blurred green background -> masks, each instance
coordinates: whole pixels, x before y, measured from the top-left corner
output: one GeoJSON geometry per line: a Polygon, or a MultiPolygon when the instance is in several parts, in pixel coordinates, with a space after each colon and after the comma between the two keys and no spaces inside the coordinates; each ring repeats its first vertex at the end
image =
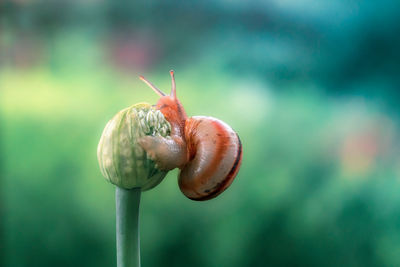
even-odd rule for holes
{"type": "Polygon", "coordinates": [[[96,147],[105,123],[119,110],[138,102],[156,103],[158,96],[137,78],[141,73],[167,93],[170,87],[169,69],[176,70],[178,94],[189,115],[206,115],[219,118],[231,125],[241,135],[244,151],[242,168],[232,186],[218,198],[207,202],[195,202],[185,198],[179,190],[176,179],[177,171],[172,171],[158,187],[143,194],[141,209],[141,249],[143,266],[400,266],[400,112],[398,105],[400,94],[400,2],[395,0],[370,1],[354,0],[319,1],[315,0],[186,1],[18,0],[2,0],[0,6],[0,264],[7,267],[36,266],[115,266],[115,224],[114,189],[101,175],[96,159],[96,147]]]}

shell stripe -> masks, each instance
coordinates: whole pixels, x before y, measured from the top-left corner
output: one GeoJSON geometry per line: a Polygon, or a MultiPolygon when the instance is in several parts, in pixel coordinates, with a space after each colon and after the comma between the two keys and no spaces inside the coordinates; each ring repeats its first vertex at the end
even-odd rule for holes
{"type": "Polygon", "coordinates": [[[222,193],[225,189],[226,190],[233,181],[233,180],[237,174],[238,173],[242,158],[242,144],[240,139],[238,135],[235,133],[236,137],[238,141],[238,148],[236,153],[236,157],[234,163],[232,167],[227,175],[215,190],[208,194],[199,198],[190,198],[190,199],[199,201],[203,201],[211,199],[222,193]]]}
{"type": "MultiPolygon", "coordinates": [[[[213,175],[217,170],[219,166],[220,163],[225,156],[226,155],[228,148],[228,146],[224,145],[230,142],[230,138],[229,134],[223,126],[218,122],[213,120],[212,124],[216,130],[216,131],[220,137],[221,138],[214,137],[216,142],[213,144],[215,147],[215,151],[213,151],[212,155],[213,155],[212,159],[209,161],[211,162],[209,166],[202,174],[200,179],[198,180],[201,182],[207,183],[208,178],[213,176],[213,175]]],[[[204,194],[202,193],[204,192],[196,192],[200,195],[204,194]]]]}
{"type": "MultiPolygon", "coordinates": [[[[204,166],[196,178],[192,180],[193,185],[185,184],[187,185],[181,184],[182,187],[189,189],[198,196],[190,198],[196,200],[204,196],[204,189],[200,189],[203,185],[208,183],[208,181],[218,169],[219,164],[227,152],[228,146],[223,145],[229,142],[230,138],[229,134],[221,124],[216,121],[212,121],[212,126],[217,134],[222,136],[214,136],[216,144],[212,143],[210,133],[205,134],[197,129],[202,128],[201,124],[205,122],[204,119],[191,119],[187,125],[186,133],[190,133],[187,137],[191,161],[198,159],[205,153],[208,158],[207,161],[210,162],[205,169],[204,166]],[[226,140],[217,137],[224,136],[226,140]],[[201,144],[206,145],[201,150],[201,144]],[[206,142],[201,140],[206,138],[206,142]],[[213,147],[206,147],[211,146],[213,147]]],[[[209,192],[215,188],[208,188],[209,192]]],[[[206,192],[207,196],[208,192],[206,192]]]]}

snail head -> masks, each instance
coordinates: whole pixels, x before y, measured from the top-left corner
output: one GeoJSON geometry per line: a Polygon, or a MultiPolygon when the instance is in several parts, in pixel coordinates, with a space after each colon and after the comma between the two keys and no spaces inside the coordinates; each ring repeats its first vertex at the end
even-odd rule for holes
{"type": "Polygon", "coordinates": [[[171,91],[169,95],[167,95],[162,91],[142,76],[138,77],[157,93],[160,97],[156,105],[156,108],[161,111],[167,120],[169,122],[173,125],[178,126],[179,124],[179,128],[183,127],[184,121],[186,120],[187,116],[182,105],[178,99],[176,95],[176,85],[174,75],[174,71],[170,70],[171,81],[172,83],[171,91]]]}

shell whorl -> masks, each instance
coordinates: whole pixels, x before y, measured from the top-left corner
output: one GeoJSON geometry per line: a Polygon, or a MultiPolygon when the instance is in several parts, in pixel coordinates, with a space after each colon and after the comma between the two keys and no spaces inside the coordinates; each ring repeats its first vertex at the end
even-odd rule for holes
{"type": "Polygon", "coordinates": [[[207,200],[216,197],[226,189],[231,184],[239,169],[242,156],[242,146],[238,136],[229,125],[217,119],[211,117],[196,116],[187,119],[185,125],[185,137],[188,147],[190,155],[190,160],[181,170],[178,181],[181,191],[189,198],[195,200],[207,200]]]}

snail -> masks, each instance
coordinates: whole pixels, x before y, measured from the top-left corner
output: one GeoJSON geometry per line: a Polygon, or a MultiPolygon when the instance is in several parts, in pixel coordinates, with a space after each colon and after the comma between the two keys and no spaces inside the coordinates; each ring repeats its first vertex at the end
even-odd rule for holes
{"type": "Polygon", "coordinates": [[[172,87],[170,95],[165,94],[142,76],[139,77],[161,97],[155,106],[164,116],[171,126],[171,135],[167,137],[159,136],[145,136],[140,139],[138,143],[147,153],[150,159],[154,161],[159,169],[167,171],[176,168],[180,169],[178,181],[180,189],[184,195],[190,199],[199,201],[211,199],[217,196],[229,187],[239,170],[242,159],[242,145],[238,135],[231,127],[222,121],[212,117],[200,116],[188,117],[181,103],[176,96],[176,85],[173,71],[171,69],[170,74],[172,82],[172,87]]]}

